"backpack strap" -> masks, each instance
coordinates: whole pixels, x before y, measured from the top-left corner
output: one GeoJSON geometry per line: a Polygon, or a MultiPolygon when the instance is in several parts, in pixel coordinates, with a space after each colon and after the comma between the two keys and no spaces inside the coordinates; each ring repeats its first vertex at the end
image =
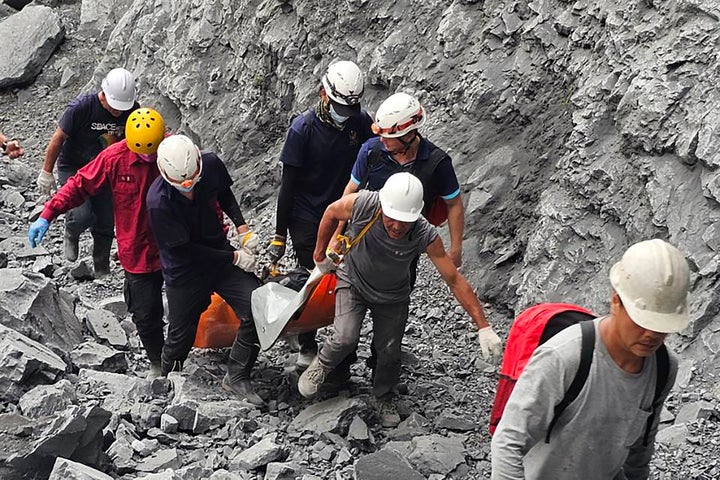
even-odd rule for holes
{"type": "Polygon", "coordinates": [[[545,443],[549,443],[551,433],[559,417],[570,404],[577,398],[583,387],[588,377],[593,357],[595,341],[595,326],[593,321],[584,321],[580,323],[582,336],[580,357],[580,361],[577,372],[569,388],[560,402],[555,407],[554,414],[546,433],[545,443]]]}
{"type": "Polygon", "coordinates": [[[660,402],[662,393],[667,385],[669,374],[669,355],[666,347],[663,343],[655,353],[657,376],[652,406],[652,412],[647,420],[645,432],[643,439],[643,446],[647,446],[651,429],[658,412],[662,406],[660,402]]]}
{"type": "Polygon", "coordinates": [[[366,170],[365,174],[358,187],[358,190],[363,189],[367,189],[369,180],[369,176],[371,171],[373,167],[379,163],[382,159],[382,143],[378,142],[368,153],[367,161],[366,170]]]}

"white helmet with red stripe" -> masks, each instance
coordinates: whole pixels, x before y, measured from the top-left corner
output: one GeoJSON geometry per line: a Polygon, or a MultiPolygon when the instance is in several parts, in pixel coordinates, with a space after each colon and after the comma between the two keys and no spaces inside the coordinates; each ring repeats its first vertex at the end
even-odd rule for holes
{"type": "Polygon", "coordinates": [[[179,190],[186,192],[190,191],[201,178],[202,168],[202,157],[200,151],[190,138],[184,135],[175,135],[165,138],[160,144],[157,151],[157,165],[163,179],[179,190]]]}
{"type": "Polygon", "coordinates": [[[400,137],[415,129],[422,127],[426,122],[427,118],[424,109],[419,102],[414,96],[400,92],[392,95],[383,102],[378,109],[375,118],[375,122],[372,126],[373,132],[380,136],[388,138],[395,138],[400,137]]]}

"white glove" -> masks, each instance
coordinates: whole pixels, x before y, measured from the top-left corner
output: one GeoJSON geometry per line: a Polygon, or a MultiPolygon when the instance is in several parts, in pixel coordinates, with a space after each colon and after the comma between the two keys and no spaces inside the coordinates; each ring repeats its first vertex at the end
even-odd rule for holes
{"type": "Polygon", "coordinates": [[[325,257],[324,261],[318,262],[320,263],[316,262],[316,266],[321,273],[326,274],[334,271],[337,269],[337,265],[329,257],[325,257]]]}
{"type": "Polygon", "coordinates": [[[489,326],[483,328],[478,331],[478,340],[483,358],[488,361],[494,357],[500,357],[502,354],[502,341],[495,331],[489,326]]]}
{"type": "Polygon", "coordinates": [[[258,235],[251,231],[249,231],[244,234],[239,234],[241,247],[246,249],[256,255],[259,253],[260,241],[258,235]]]}
{"type": "Polygon", "coordinates": [[[41,169],[37,179],[36,183],[41,193],[45,195],[50,195],[52,191],[56,188],[56,182],[54,177],[52,173],[48,172],[43,169],[41,169]]]}
{"type": "Polygon", "coordinates": [[[254,254],[247,249],[243,248],[235,251],[234,259],[233,264],[237,267],[248,272],[252,273],[254,270],[256,262],[256,258],[254,254]]]}

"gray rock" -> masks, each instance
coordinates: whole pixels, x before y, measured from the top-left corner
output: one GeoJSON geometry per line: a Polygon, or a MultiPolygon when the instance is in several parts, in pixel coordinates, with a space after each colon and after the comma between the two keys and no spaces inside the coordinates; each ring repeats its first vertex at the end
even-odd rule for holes
{"type": "Polygon", "coordinates": [[[17,470],[23,472],[31,472],[48,475],[57,457],[67,458],[91,466],[97,466],[102,450],[102,429],[109,423],[111,413],[99,407],[89,407],[85,408],[73,406],[60,413],[56,417],[47,420],[44,428],[38,430],[38,437],[33,440],[29,450],[11,456],[6,462],[17,470]]]}
{"type": "Polygon", "coordinates": [[[128,339],[126,334],[112,311],[104,309],[91,310],[86,313],[86,324],[91,333],[98,341],[106,343],[115,348],[124,349],[128,349],[128,339]]]}
{"type": "Polygon", "coordinates": [[[120,473],[127,473],[135,470],[136,463],[133,459],[134,450],[129,440],[122,438],[124,439],[118,439],[108,448],[107,453],[115,468],[120,473]]]}
{"type": "Polygon", "coordinates": [[[161,423],[162,408],[158,405],[151,403],[137,403],[131,407],[131,418],[136,427],[141,430],[146,431],[152,428],[159,427],[161,423]]]}
{"type": "Polygon", "coordinates": [[[14,210],[17,210],[21,208],[25,202],[25,198],[18,191],[12,190],[7,190],[2,193],[2,202],[7,206],[14,210]]]}
{"type": "Polygon", "coordinates": [[[271,462],[281,460],[284,454],[282,447],[274,442],[273,437],[267,437],[249,448],[245,449],[236,449],[230,457],[230,465],[234,468],[238,468],[244,470],[253,470],[266,465],[271,462]]]}
{"type": "Polygon", "coordinates": [[[160,444],[158,440],[154,439],[149,439],[141,440],[135,439],[131,444],[132,449],[140,455],[144,457],[150,455],[154,453],[160,449],[160,444]]]}
{"type": "Polygon", "coordinates": [[[77,388],[78,392],[88,396],[96,395],[102,407],[119,415],[129,415],[135,403],[142,401],[152,396],[151,381],[121,374],[85,369],[81,369],[78,375],[79,381],[77,388]]]}
{"type": "Polygon", "coordinates": [[[197,403],[190,401],[188,401],[181,404],[175,404],[168,406],[163,413],[172,417],[177,420],[178,430],[183,431],[193,431],[193,426],[195,425],[198,414],[197,407],[198,409],[197,403]]]}
{"type": "Polygon", "coordinates": [[[85,465],[63,458],[57,458],[55,462],[49,478],[48,480],[112,480],[113,477],[85,465]]]}
{"type": "Polygon", "coordinates": [[[664,428],[658,431],[656,438],[657,443],[675,447],[677,447],[684,444],[689,434],[688,427],[684,424],[675,425],[664,428]]]}
{"type": "Polygon", "coordinates": [[[367,425],[359,416],[355,415],[353,418],[348,430],[347,437],[348,440],[353,441],[366,442],[371,440],[372,435],[367,425]]]}
{"type": "Polygon", "coordinates": [[[168,433],[174,433],[178,431],[179,423],[177,419],[171,415],[166,413],[162,413],[160,420],[160,427],[163,432],[168,433]]]}
{"type": "Polygon", "coordinates": [[[271,462],[266,465],[264,480],[294,480],[300,472],[299,467],[291,462],[271,462]]]}
{"type": "Polygon", "coordinates": [[[122,319],[126,317],[128,313],[126,304],[122,295],[117,296],[109,297],[100,300],[99,304],[99,308],[105,310],[112,312],[118,319],[122,319]]]}
{"type": "Polygon", "coordinates": [[[244,477],[239,474],[233,473],[223,469],[214,472],[209,478],[209,480],[244,480],[244,477]]]}
{"type": "Polygon", "coordinates": [[[462,416],[456,415],[445,409],[436,420],[435,425],[439,428],[444,428],[456,431],[468,431],[476,429],[479,426],[475,423],[462,416]]]}
{"type": "Polygon", "coordinates": [[[43,6],[27,6],[17,13],[0,22],[0,38],[5,39],[5,46],[0,53],[0,90],[11,86],[25,84],[33,80],[42,69],[47,61],[64,38],[65,29],[56,13],[50,8],[43,6]]]}
{"type": "Polygon", "coordinates": [[[30,390],[21,397],[18,403],[18,406],[23,415],[33,418],[52,415],[60,411],[64,410],[69,406],[77,404],[78,400],[73,385],[67,380],[64,379],[52,385],[40,385],[30,390]]]}
{"type": "Polygon", "coordinates": [[[0,399],[16,401],[23,395],[26,390],[39,384],[55,382],[59,375],[67,369],[65,362],[45,346],[7,327],[0,325],[0,399]]]}
{"type": "Polygon", "coordinates": [[[435,474],[445,475],[456,469],[459,466],[465,463],[465,451],[462,438],[457,436],[449,437],[445,437],[438,435],[428,435],[413,438],[411,442],[412,449],[407,458],[414,465],[417,470],[426,475],[435,474]]]}
{"type": "Polygon", "coordinates": [[[108,372],[121,373],[125,372],[128,367],[127,359],[125,353],[94,342],[84,342],[74,349],[70,354],[71,362],[78,368],[104,371],[108,372]]]}
{"type": "Polygon", "coordinates": [[[427,427],[431,424],[426,418],[419,414],[413,412],[394,429],[388,432],[388,437],[393,440],[400,441],[408,441],[417,436],[427,435],[428,431],[427,427]]]}
{"type": "Polygon", "coordinates": [[[84,30],[95,30],[104,33],[109,33],[116,25],[122,16],[128,9],[133,2],[130,0],[115,0],[112,2],[104,2],[97,0],[83,0],[81,4],[80,20],[81,26],[84,30]]]}
{"type": "MultiPolygon", "coordinates": [[[[40,274],[25,272],[18,268],[3,269],[3,275],[0,276],[0,323],[15,330],[24,335],[49,347],[55,347],[60,351],[69,352],[82,341],[82,326],[73,312],[74,307],[67,297],[60,294],[54,282],[40,274]]],[[[22,240],[27,244],[27,239],[22,240]]]]}
{"type": "Polygon", "coordinates": [[[180,467],[180,462],[176,448],[171,448],[158,451],[143,460],[142,462],[138,463],[136,469],[140,472],[157,472],[168,468],[172,469],[176,469],[180,467]]]}
{"type": "Polygon", "coordinates": [[[355,480],[385,480],[389,479],[400,480],[425,480],[425,476],[420,473],[411,466],[402,456],[392,449],[383,449],[379,451],[362,457],[355,463],[355,480]]]}
{"type": "Polygon", "coordinates": [[[346,431],[356,414],[366,410],[367,406],[365,403],[359,400],[340,397],[335,397],[312,405],[303,410],[295,417],[291,423],[291,428],[299,431],[328,432],[338,433],[342,435],[346,431]]]}
{"type": "Polygon", "coordinates": [[[717,413],[716,412],[714,405],[711,403],[705,400],[683,404],[676,416],[675,421],[676,425],[695,422],[700,419],[708,419],[717,413]]]}

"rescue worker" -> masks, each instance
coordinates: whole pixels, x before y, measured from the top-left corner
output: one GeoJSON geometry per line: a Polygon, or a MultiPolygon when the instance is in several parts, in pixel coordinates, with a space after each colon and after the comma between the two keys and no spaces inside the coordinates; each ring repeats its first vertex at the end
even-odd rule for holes
{"type": "Polygon", "coordinates": [[[127,306],[151,365],[148,375],[151,379],[160,375],[160,359],[164,342],[163,329],[162,274],[157,246],[151,231],[145,200],[147,191],[159,174],[156,163],[156,151],[165,134],[165,125],[162,116],[153,109],[141,108],[132,112],[125,127],[125,140],[114,143],[98,155],[94,160],[78,170],[46,204],[38,219],[30,227],[28,235],[31,248],[39,245],[53,220],[108,188],[112,194],[119,260],[124,272],[124,295],[127,306]]]}
{"type": "Polygon", "coordinates": [[[469,314],[479,330],[479,342],[485,356],[501,354],[501,341],[487,321],[481,304],[465,278],[459,272],[445,250],[437,231],[421,214],[423,207],[423,188],[419,179],[408,172],[401,172],[390,177],[379,192],[362,191],[344,196],[329,206],[322,219],[313,258],[322,271],[331,270],[332,262],[325,254],[332,235],[340,221],[350,220],[347,235],[355,239],[365,227],[365,232],[337,269],[336,308],[333,335],[327,338],[321,350],[300,378],[298,386],[300,393],[307,398],[314,396],[330,371],[355,349],[358,343],[362,322],[368,309],[371,313],[377,357],[377,365],[373,381],[373,392],[383,426],[390,427],[396,426],[400,420],[393,398],[393,389],[397,383],[400,371],[401,344],[407,320],[411,287],[409,275],[410,264],[418,253],[425,252],[462,306],[469,314]]]}
{"type": "MultiPolygon", "coordinates": [[[[423,214],[427,219],[433,207],[437,208],[436,202],[442,202],[446,209],[450,240],[449,256],[457,268],[462,265],[462,243],[464,231],[464,209],[459,185],[450,156],[421,135],[418,130],[427,123],[426,111],[415,97],[405,93],[396,93],[385,99],[378,109],[372,129],[379,137],[369,139],[360,149],[349,180],[342,195],[354,193],[361,189],[376,191],[382,188],[388,178],[395,173],[405,171],[412,173],[420,179],[425,193],[423,214]]],[[[333,375],[339,383],[350,379],[350,367],[358,359],[354,351],[340,363],[333,375]]],[[[414,289],[419,256],[416,256],[410,266],[410,283],[414,289]]],[[[374,370],[376,361],[373,348],[367,363],[374,370]]],[[[330,245],[334,251],[340,247],[334,239],[330,245]]],[[[342,221],[336,233],[340,234],[345,227],[342,221]]]]}
{"type": "MultiPolygon", "coordinates": [[[[80,96],[70,103],[63,114],[46,150],[45,158],[37,179],[37,184],[42,195],[50,195],[57,183],[52,173],[57,163],[58,177],[61,186],[82,167],[86,165],[105,148],[123,138],[125,125],[131,111],[140,107],[136,102],[137,92],[134,75],[123,68],[115,68],[103,79],[100,92],[80,96]]],[[[65,214],[64,256],[70,262],[77,260],[80,234],[89,228],[93,238],[92,258],[96,277],[110,272],[110,252],[113,236],[113,212],[112,195],[107,187],[65,214]]]]}
{"type": "Polygon", "coordinates": [[[24,154],[24,149],[22,148],[17,140],[9,140],[4,134],[0,133],[0,153],[7,156],[11,159],[18,158],[24,154]]]}
{"type": "Polygon", "coordinates": [[[546,435],[555,409],[568,391],[580,365],[581,325],[568,327],[537,348],[517,381],[492,439],[492,479],[564,480],[647,479],[662,406],[675,381],[678,360],[668,351],[665,357],[667,380],[663,386],[660,381],[660,349],[668,333],[682,331],[688,324],[689,268],[684,256],[677,248],[659,239],[633,244],[610,270],[611,295],[609,315],[594,320],[595,346],[587,379],[576,399],[566,407],[547,440],[546,435]]]}
{"type": "Polygon", "coordinates": [[[162,178],[156,180],[147,194],[147,202],[151,223],[160,251],[169,309],[169,325],[162,356],[162,374],[181,370],[194,342],[200,317],[210,304],[212,292],[216,292],[230,305],[242,322],[230,354],[227,373],[222,382],[223,388],[233,392],[260,407],[265,403],[254,391],[250,382],[250,374],[259,352],[259,342],[253,321],[251,307],[251,292],[262,283],[253,273],[260,240],[250,229],[231,190],[232,180],[223,162],[212,152],[201,152],[191,139],[183,135],[173,135],[163,140],[158,150],[158,166],[162,178]],[[236,250],[229,242],[217,213],[218,204],[235,225],[241,246],[236,250]]]}
{"type": "MultiPolygon", "coordinates": [[[[330,65],[322,79],[317,106],[296,117],[290,126],[280,157],[283,167],[277,206],[275,234],[267,250],[273,264],[285,255],[288,228],[299,265],[309,270],[315,268],[312,257],[316,242],[318,225],[327,206],[340,197],[351,171],[353,164],[362,144],[373,135],[371,129],[372,119],[361,107],[360,103],[364,90],[364,82],[362,73],[357,65],[350,61],[339,61],[330,65]]],[[[317,352],[316,331],[299,335],[300,350],[296,365],[302,369],[306,368],[317,352]]]]}

